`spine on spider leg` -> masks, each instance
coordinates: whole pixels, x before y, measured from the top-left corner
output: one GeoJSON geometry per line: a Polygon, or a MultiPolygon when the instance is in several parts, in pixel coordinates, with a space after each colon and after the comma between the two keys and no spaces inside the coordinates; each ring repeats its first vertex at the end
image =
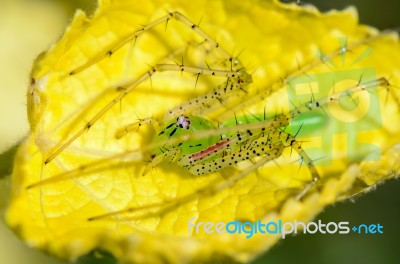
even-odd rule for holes
{"type": "Polygon", "coordinates": [[[157,156],[147,165],[142,173],[143,177],[144,176],[147,174],[154,168],[159,164],[164,161],[175,162],[177,158],[180,154],[180,150],[177,148],[172,148],[174,149],[169,149],[160,155],[157,156]]]}
{"type": "MultiPolygon", "coordinates": [[[[219,71],[227,77],[227,80],[216,88],[203,95],[194,98],[183,104],[168,111],[165,118],[167,120],[177,116],[189,113],[196,116],[203,116],[218,109],[223,109],[220,107],[228,106],[237,101],[247,94],[246,88],[252,81],[252,76],[243,70],[235,71],[219,71]]],[[[206,71],[198,74],[206,74],[214,76],[216,71],[210,69],[206,71]]]]}
{"type": "Polygon", "coordinates": [[[178,12],[170,12],[169,15],[178,21],[179,21],[185,25],[189,28],[190,28],[198,35],[202,38],[204,42],[208,43],[211,47],[220,51],[222,55],[226,60],[227,61],[229,61],[231,70],[243,68],[243,66],[241,62],[237,58],[233,58],[227,51],[220,46],[218,42],[211,37],[197,25],[194,23],[192,21],[182,14],[178,12]]]}
{"type": "Polygon", "coordinates": [[[369,46],[372,42],[378,40],[383,37],[393,34],[395,31],[392,29],[388,30],[383,30],[377,34],[373,34],[369,35],[365,38],[354,42],[349,45],[340,46],[331,52],[327,53],[320,52],[319,56],[315,59],[313,61],[309,62],[288,74],[288,78],[302,75],[315,68],[322,64],[326,64],[326,62],[334,59],[340,56],[342,56],[347,52],[354,52],[354,50],[361,47],[365,45],[369,46]]]}
{"type": "Polygon", "coordinates": [[[393,100],[397,106],[398,107],[398,111],[400,111],[400,99],[398,93],[395,91],[399,89],[399,87],[391,84],[388,79],[387,79],[383,77],[379,79],[384,79],[382,82],[381,86],[386,87],[386,93],[387,91],[385,102],[386,100],[386,104],[387,102],[389,94],[393,99],[393,100]],[[391,89],[391,88],[395,88],[396,89],[391,89]]]}
{"type": "Polygon", "coordinates": [[[70,71],[69,75],[74,75],[99,62],[112,55],[121,48],[128,43],[134,41],[142,34],[163,23],[167,22],[172,18],[171,14],[168,14],[156,20],[129,34],[121,40],[116,42],[115,43],[111,45],[112,46],[102,53],[89,60],[85,63],[78,67],[70,71]]]}
{"type": "Polygon", "coordinates": [[[151,124],[156,123],[158,123],[157,120],[156,120],[152,118],[143,118],[145,119],[140,119],[137,121],[124,126],[115,131],[114,137],[117,139],[120,139],[130,132],[137,132],[142,126],[151,124]]]}
{"type": "Polygon", "coordinates": [[[312,160],[305,151],[302,147],[300,143],[295,139],[295,137],[288,133],[281,131],[277,132],[278,133],[285,147],[289,147],[295,150],[299,155],[301,157],[302,163],[306,164],[310,172],[311,176],[311,181],[302,189],[300,193],[297,194],[295,198],[299,200],[319,181],[320,177],[320,176],[312,160]]]}
{"type": "Polygon", "coordinates": [[[298,106],[295,106],[289,113],[290,118],[292,119],[291,124],[292,128],[296,127],[300,127],[302,123],[311,124],[315,125],[313,129],[317,128],[320,126],[324,126],[328,120],[326,113],[325,107],[329,104],[333,102],[340,102],[347,97],[351,98],[354,94],[365,91],[367,92],[371,92],[379,87],[389,87],[389,82],[385,77],[381,77],[376,79],[370,80],[363,82],[360,81],[357,85],[348,88],[341,92],[336,93],[323,98],[315,99],[313,95],[310,100],[298,106]],[[323,112],[318,112],[320,110],[323,112]]]}

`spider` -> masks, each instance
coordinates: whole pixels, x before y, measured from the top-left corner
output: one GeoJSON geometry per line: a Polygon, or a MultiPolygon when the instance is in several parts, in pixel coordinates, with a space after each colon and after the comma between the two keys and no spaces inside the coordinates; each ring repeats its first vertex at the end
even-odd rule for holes
{"type": "MultiPolygon", "coordinates": [[[[309,170],[309,181],[294,194],[295,199],[301,199],[318,183],[320,176],[312,158],[306,152],[297,136],[303,131],[309,132],[325,125],[330,121],[325,109],[334,102],[343,102],[343,92],[338,92],[322,98],[311,97],[308,101],[294,104],[292,108],[271,113],[265,109],[260,113],[241,110],[254,104],[265,104],[264,100],[276,93],[293,77],[325,64],[327,60],[337,58],[348,50],[355,49],[375,39],[380,36],[370,37],[347,47],[342,47],[314,61],[306,63],[286,76],[284,80],[261,90],[251,89],[253,78],[238,56],[232,56],[220,44],[183,14],[176,12],[170,12],[162,17],[142,27],[123,39],[119,40],[108,49],[69,71],[66,78],[72,77],[90,70],[94,65],[105,63],[122,49],[137,41],[162,23],[168,25],[170,20],[177,20],[188,32],[193,32],[200,41],[188,42],[183,47],[175,48],[164,58],[134,79],[124,80],[119,84],[112,87],[119,94],[99,108],[96,102],[89,104],[88,108],[92,114],[88,121],[75,132],[70,132],[55,145],[44,159],[43,166],[45,168],[86,133],[90,134],[98,121],[105,118],[109,112],[131,94],[140,90],[140,86],[147,81],[153,82],[153,78],[162,73],[173,73],[192,74],[195,78],[194,87],[198,86],[200,77],[208,78],[202,84],[208,87],[190,98],[153,117],[139,118],[135,122],[123,125],[114,132],[114,139],[119,141],[141,132],[151,135],[149,140],[139,148],[111,155],[79,166],[30,184],[27,189],[45,186],[59,181],[77,178],[96,170],[110,168],[109,162],[122,159],[141,162],[148,161],[140,173],[146,177],[162,164],[168,163],[175,164],[189,172],[190,177],[203,177],[229,169],[233,169],[234,173],[222,178],[213,178],[209,183],[186,195],[156,203],[139,206],[130,206],[121,210],[89,217],[91,221],[136,211],[157,209],[156,215],[201,197],[212,196],[221,191],[231,187],[251,173],[255,172],[268,163],[281,157],[286,149],[294,150],[299,154],[301,163],[309,170]],[[166,63],[180,56],[182,62],[166,63]],[[150,126],[154,127],[154,134],[145,129],[150,126]],[[188,56],[188,50],[201,53],[188,56]],[[192,67],[191,61],[195,61],[192,67]],[[199,60],[202,65],[198,66],[199,60]]],[[[360,76],[359,82],[345,88],[347,97],[364,92],[372,92],[379,87],[384,87],[391,93],[389,79],[383,76],[365,80],[360,76]]]]}

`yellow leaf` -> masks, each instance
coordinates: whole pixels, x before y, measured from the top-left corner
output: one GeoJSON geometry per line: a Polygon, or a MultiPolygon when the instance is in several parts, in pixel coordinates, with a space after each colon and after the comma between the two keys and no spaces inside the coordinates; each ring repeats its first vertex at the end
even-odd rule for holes
{"type": "MultiPolygon", "coordinates": [[[[154,1],[139,4],[135,1],[103,1],[91,19],[79,10],[61,40],[35,62],[32,72],[33,81],[28,94],[28,109],[31,133],[18,151],[13,176],[13,196],[7,212],[7,223],[31,246],[43,249],[61,258],[73,260],[97,248],[109,251],[124,263],[201,262],[217,260],[246,262],[268,249],[280,239],[280,235],[254,234],[250,239],[244,234],[209,234],[188,229],[192,217],[196,222],[263,221],[311,221],[325,206],[364,191],[382,181],[397,176],[400,150],[397,145],[400,128],[397,92],[394,87],[400,81],[400,50],[396,34],[378,32],[371,28],[359,25],[354,9],[320,14],[315,8],[281,4],[277,1],[198,1],[189,3],[182,1],[154,1]],[[332,127],[327,126],[308,139],[302,139],[306,152],[328,145],[328,165],[316,167],[321,179],[300,199],[296,199],[312,179],[308,166],[300,166],[290,147],[272,162],[261,164],[261,158],[244,163],[202,176],[194,176],[175,163],[162,162],[143,177],[143,171],[151,159],[152,140],[158,130],[154,124],[141,126],[117,140],[115,133],[139,118],[154,118],[163,125],[177,116],[165,118],[170,110],[225,83],[228,79],[210,74],[215,68],[231,73],[231,67],[242,75],[251,74],[253,82],[241,87],[245,91],[238,93],[231,92],[220,104],[208,99],[204,105],[198,104],[197,109],[214,109],[203,116],[216,124],[251,113],[280,113],[290,108],[287,85],[298,77],[323,76],[321,82],[332,79],[329,89],[350,89],[359,81],[363,85],[372,79],[362,79],[366,71],[380,87],[378,100],[373,109],[378,117],[369,116],[367,122],[346,121],[351,115],[335,115],[338,133],[332,133],[332,127]],[[156,72],[147,79],[153,68],[164,70],[159,64],[167,64],[179,71],[156,72]],[[375,154],[377,149],[383,153],[369,161],[359,161],[360,156],[375,154]],[[229,55],[236,56],[241,51],[239,65],[230,65],[229,55]],[[190,74],[189,66],[202,68],[205,73],[197,75],[195,70],[190,74]],[[374,144],[375,148],[358,148],[360,142],[374,144]],[[127,208],[145,209],[114,213],[127,208]],[[352,138],[342,131],[356,131],[352,138]],[[330,142],[323,141],[323,135],[330,135],[330,142]],[[131,84],[139,78],[144,79],[135,86],[131,84]],[[171,15],[173,10],[185,16],[171,15]],[[185,69],[179,73],[181,63],[185,69]]],[[[306,87],[314,87],[309,80],[306,87]]]]}

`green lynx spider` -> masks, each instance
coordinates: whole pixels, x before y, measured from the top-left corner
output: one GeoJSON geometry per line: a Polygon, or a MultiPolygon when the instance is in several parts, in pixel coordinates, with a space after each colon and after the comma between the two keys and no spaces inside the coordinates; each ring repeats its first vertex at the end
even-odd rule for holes
{"type": "MultiPolygon", "coordinates": [[[[172,19],[179,21],[203,39],[201,44],[217,50],[230,69],[219,69],[195,67],[179,64],[160,63],[155,65],[147,72],[118,89],[121,93],[102,108],[78,131],[55,148],[44,160],[44,166],[50,162],[84,133],[88,132],[104,114],[142,83],[158,72],[171,71],[191,73],[198,77],[202,75],[214,76],[226,79],[220,86],[203,95],[196,97],[166,113],[161,123],[161,127],[151,145],[99,160],[99,161],[82,165],[77,168],[29,185],[28,189],[59,181],[80,177],[82,173],[115,158],[127,156],[135,152],[149,152],[152,159],[142,174],[146,174],[162,162],[171,162],[185,168],[193,175],[198,175],[211,173],[249,159],[254,163],[223,182],[213,182],[190,195],[160,204],[154,204],[138,208],[130,208],[91,218],[89,220],[99,219],[104,217],[162,206],[166,209],[189,201],[200,195],[210,195],[231,186],[248,174],[256,170],[268,162],[280,156],[285,148],[292,148],[299,153],[301,159],[311,172],[310,182],[295,196],[300,200],[315,184],[319,178],[318,172],[310,158],[296,139],[296,131],[307,125],[307,118],[301,119],[295,125],[292,120],[322,107],[333,100],[339,100],[339,95],[333,95],[328,98],[313,100],[297,107],[288,113],[269,115],[265,113],[240,117],[229,120],[218,126],[204,117],[222,106],[237,109],[251,103],[255,95],[247,94],[246,87],[252,83],[252,78],[240,61],[221,48],[217,42],[186,17],[178,12],[171,12],[152,22],[115,44],[113,48],[70,71],[70,76],[78,74],[98,62],[112,55],[125,45],[151,29],[172,19]],[[242,103],[233,105],[239,98],[242,103]],[[234,119],[234,124],[228,125],[234,119]]],[[[123,137],[128,133],[135,132],[140,126],[158,123],[158,119],[146,118],[120,128],[115,135],[117,139],[123,137]]],[[[383,77],[377,79],[364,81],[361,78],[359,84],[348,89],[352,93],[369,89],[376,86],[389,87],[388,80],[383,77]]],[[[324,60],[317,60],[303,66],[289,74],[288,77],[300,74],[321,64],[324,60]]],[[[273,88],[257,93],[258,100],[265,98],[282,87],[273,88]]],[[[332,58],[344,52],[342,47],[326,56],[332,58]]],[[[377,37],[375,36],[352,45],[349,49],[359,46],[377,37]]],[[[320,118],[320,125],[324,122],[320,114],[311,114],[311,118],[320,118]]]]}

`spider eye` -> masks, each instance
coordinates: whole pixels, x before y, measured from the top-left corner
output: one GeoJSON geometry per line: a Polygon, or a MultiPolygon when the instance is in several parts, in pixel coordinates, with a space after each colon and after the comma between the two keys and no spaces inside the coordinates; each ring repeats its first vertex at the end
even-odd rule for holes
{"type": "Polygon", "coordinates": [[[189,117],[181,115],[177,119],[176,125],[181,128],[189,129],[190,127],[190,122],[191,124],[189,117]]]}

